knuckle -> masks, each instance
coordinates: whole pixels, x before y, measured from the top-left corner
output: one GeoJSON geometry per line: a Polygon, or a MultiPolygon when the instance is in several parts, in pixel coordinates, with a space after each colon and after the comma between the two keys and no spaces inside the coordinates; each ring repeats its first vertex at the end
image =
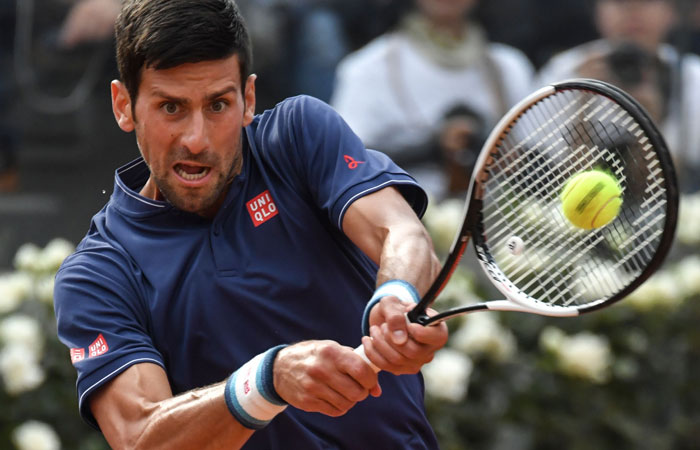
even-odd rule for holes
{"type": "Polygon", "coordinates": [[[323,341],[320,345],[318,349],[318,354],[320,358],[327,359],[335,359],[339,353],[339,349],[338,345],[334,342],[330,341],[323,341]]]}
{"type": "MultiPolygon", "coordinates": [[[[322,366],[317,365],[313,365],[308,367],[307,374],[311,379],[316,380],[322,380],[326,378],[326,372],[322,366]]],[[[312,380],[306,379],[309,384],[316,384],[312,380]]]]}

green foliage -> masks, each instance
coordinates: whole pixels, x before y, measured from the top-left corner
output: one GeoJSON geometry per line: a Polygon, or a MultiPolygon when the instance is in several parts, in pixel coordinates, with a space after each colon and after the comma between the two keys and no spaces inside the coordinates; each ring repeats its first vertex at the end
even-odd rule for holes
{"type": "MultiPolygon", "coordinates": [[[[448,348],[467,348],[457,338],[460,328],[478,325],[470,318],[479,314],[489,315],[501,327],[499,332],[514,336],[518,349],[506,360],[497,360],[487,352],[466,352],[473,362],[466,397],[450,403],[431,392],[430,381],[426,376],[426,403],[429,417],[444,450],[485,449],[531,450],[554,449],[696,449],[700,440],[700,325],[700,262],[697,223],[683,222],[679,241],[660,272],[627,298],[609,308],[576,318],[554,318],[518,313],[481,312],[450,324],[451,336],[448,348]],[[602,358],[606,376],[597,378],[583,371],[573,370],[562,363],[563,356],[549,348],[548,339],[579,339],[589,346],[577,356],[583,366],[602,358]]],[[[489,282],[482,280],[475,283],[475,293],[489,282]]],[[[478,279],[480,275],[472,268],[467,274],[478,279]]],[[[686,218],[692,211],[687,205],[682,212],[686,218]]]]}
{"type": "MultiPolygon", "coordinates": [[[[43,381],[38,386],[12,390],[8,380],[15,375],[9,374],[10,368],[0,365],[0,435],[0,448],[5,449],[19,448],[13,440],[13,435],[20,426],[30,421],[38,421],[50,426],[59,437],[61,448],[80,450],[101,450],[109,448],[101,434],[83,422],[78,413],[76,386],[76,373],[71,363],[68,349],[58,340],[50,286],[46,290],[41,287],[42,283],[52,283],[54,273],[61,261],[73,247],[61,242],[62,249],[57,251],[56,245],[49,244],[44,251],[34,247],[20,249],[26,253],[31,253],[31,258],[16,258],[15,265],[19,267],[16,272],[4,275],[0,282],[0,292],[2,307],[0,313],[0,362],[10,345],[20,345],[24,354],[36,353],[38,370],[43,374],[43,381]],[[26,332],[29,337],[32,332],[15,327],[9,333],[7,323],[18,317],[30,319],[37,324],[39,345],[33,348],[27,343],[18,342],[26,332]],[[23,280],[21,288],[8,278],[21,273],[23,280]]],[[[55,448],[42,442],[38,448],[55,448]]]]}

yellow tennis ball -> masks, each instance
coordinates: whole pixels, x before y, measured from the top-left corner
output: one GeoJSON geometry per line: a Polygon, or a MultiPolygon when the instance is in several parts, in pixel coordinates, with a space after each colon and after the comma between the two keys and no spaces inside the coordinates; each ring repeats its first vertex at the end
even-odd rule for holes
{"type": "Polygon", "coordinates": [[[598,170],[588,170],[574,175],[565,185],[561,193],[562,211],[565,217],[575,226],[584,229],[598,228],[606,225],[618,215],[622,202],[621,189],[616,179],[608,173],[598,170]]]}

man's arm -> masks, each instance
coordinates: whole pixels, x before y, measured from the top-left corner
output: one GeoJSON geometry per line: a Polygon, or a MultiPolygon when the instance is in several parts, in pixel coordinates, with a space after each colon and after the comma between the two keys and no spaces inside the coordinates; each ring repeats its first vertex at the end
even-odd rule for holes
{"type": "MultiPolygon", "coordinates": [[[[226,381],[207,387],[196,389],[173,397],[165,371],[159,365],[144,363],[132,366],[95,392],[90,399],[90,408],[110,446],[116,449],[155,449],[192,448],[201,449],[240,448],[255,432],[234,419],[226,404],[226,381]]],[[[377,383],[377,375],[349,348],[330,341],[307,341],[281,349],[274,360],[273,378],[275,390],[284,401],[299,409],[339,417],[368,395],[379,396],[381,391],[377,383]]]]}
{"type": "Polygon", "coordinates": [[[165,371],[158,365],[145,363],[133,365],[96,392],[90,400],[91,410],[110,446],[115,449],[158,449],[187,448],[213,449],[224,448],[240,448],[255,431],[246,428],[235,420],[228,410],[224,396],[225,382],[198,389],[173,397],[165,371]]]}
{"type": "MultiPolygon", "coordinates": [[[[440,264],[434,252],[430,237],[417,216],[396,188],[389,187],[358,199],[349,207],[343,220],[343,231],[359,248],[379,265],[377,285],[393,279],[403,280],[413,285],[421,296],[425,293],[440,270],[440,264]]],[[[414,305],[404,305],[395,297],[389,296],[383,298],[372,310],[370,316],[370,337],[363,337],[365,352],[371,361],[381,369],[397,374],[418,372],[421,366],[431,360],[435,351],[447,342],[447,327],[443,324],[430,327],[406,323],[405,314],[414,305]]]]}

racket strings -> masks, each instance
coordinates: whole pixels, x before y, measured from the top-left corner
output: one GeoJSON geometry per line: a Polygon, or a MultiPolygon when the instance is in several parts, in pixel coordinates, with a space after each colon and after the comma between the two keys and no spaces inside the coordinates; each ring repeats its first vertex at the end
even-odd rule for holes
{"type": "Polygon", "coordinates": [[[483,234],[496,264],[507,278],[521,291],[532,298],[554,305],[584,304],[606,299],[622,289],[647,266],[663,233],[667,197],[663,170],[644,130],[628,112],[606,97],[587,91],[570,90],[557,93],[538,102],[520,115],[504,134],[492,153],[483,195],[483,234]],[[619,216],[606,227],[589,231],[575,229],[561,213],[559,196],[567,180],[576,173],[594,168],[605,169],[616,176],[623,192],[624,200],[619,216]],[[507,243],[515,237],[525,242],[522,254],[510,253],[507,243]]]}

